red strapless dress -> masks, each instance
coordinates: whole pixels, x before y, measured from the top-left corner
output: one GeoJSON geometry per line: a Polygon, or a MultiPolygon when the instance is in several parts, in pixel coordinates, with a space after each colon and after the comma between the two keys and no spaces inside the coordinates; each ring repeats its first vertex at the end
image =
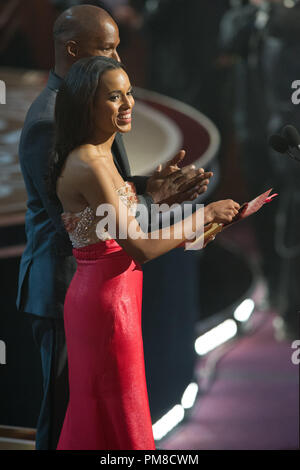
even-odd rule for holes
{"type": "Polygon", "coordinates": [[[64,311],[64,318],[68,357],[70,398],[57,449],[62,450],[155,450],[145,375],[143,343],[141,325],[142,281],[142,269],[120,246],[115,240],[110,239],[72,250],[77,261],[77,269],[66,295],[64,311]]]}

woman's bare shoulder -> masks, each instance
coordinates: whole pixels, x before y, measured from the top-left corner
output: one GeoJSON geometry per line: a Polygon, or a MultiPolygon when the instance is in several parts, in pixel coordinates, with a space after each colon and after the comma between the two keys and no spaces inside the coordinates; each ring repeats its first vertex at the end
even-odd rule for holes
{"type": "Polygon", "coordinates": [[[94,146],[87,144],[89,145],[83,145],[76,148],[71,151],[68,157],[69,162],[72,164],[80,164],[84,166],[85,165],[89,166],[90,161],[95,161],[97,158],[97,154],[96,150],[94,146]]]}
{"type": "Polygon", "coordinates": [[[91,207],[98,207],[99,202],[106,202],[107,195],[114,186],[114,183],[112,175],[112,170],[109,156],[101,155],[95,147],[91,145],[84,145],[74,150],[70,156],[73,160],[72,165],[72,169],[69,173],[70,178],[69,179],[73,186],[80,188],[80,192],[91,207]]]}
{"type": "Polygon", "coordinates": [[[83,176],[88,176],[89,174],[102,173],[105,175],[108,171],[107,160],[104,156],[99,155],[94,145],[87,144],[79,147],[75,149],[70,153],[69,158],[69,164],[73,171],[78,171],[79,169],[83,176]]]}

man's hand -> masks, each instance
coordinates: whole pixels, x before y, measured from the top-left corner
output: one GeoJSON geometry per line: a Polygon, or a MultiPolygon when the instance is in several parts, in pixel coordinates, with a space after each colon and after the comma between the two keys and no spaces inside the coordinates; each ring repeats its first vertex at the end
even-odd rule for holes
{"type": "Polygon", "coordinates": [[[184,201],[189,201],[194,199],[206,191],[210,177],[214,174],[211,172],[206,172],[201,168],[196,170],[194,165],[189,165],[179,169],[178,164],[185,158],[185,151],[181,150],[174,158],[167,162],[164,168],[160,164],[152,176],[148,179],[147,186],[147,192],[152,198],[155,203],[166,203],[171,206],[174,203],[181,203],[184,201]]]}

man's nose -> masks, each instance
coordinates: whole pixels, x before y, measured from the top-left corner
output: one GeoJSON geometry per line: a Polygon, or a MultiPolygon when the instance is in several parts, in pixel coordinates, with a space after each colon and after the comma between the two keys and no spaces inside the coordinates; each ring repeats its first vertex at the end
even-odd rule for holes
{"type": "Polygon", "coordinates": [[[118,54],[117,50],[114,50],[114,52],[112,56],[112,58],[119,62],[121,62],[120,56],[118,54]]]}

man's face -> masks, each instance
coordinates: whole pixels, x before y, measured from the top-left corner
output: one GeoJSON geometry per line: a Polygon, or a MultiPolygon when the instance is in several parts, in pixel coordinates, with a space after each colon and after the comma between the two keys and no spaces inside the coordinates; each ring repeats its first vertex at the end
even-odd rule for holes
{"type": "Polygon", "coordinates": [[[120,62],[120,58],[117,51],[120,41],[118,28],[116,24],[113,20],[106,19],[105,21],[99,22],[99,27],[95,30],[91,30],[88,35],[83,38],[76,41],[77,47],[76,60],[86,57],[95,56],[103,56],[107,57],[112,58],[120,62]]]}

